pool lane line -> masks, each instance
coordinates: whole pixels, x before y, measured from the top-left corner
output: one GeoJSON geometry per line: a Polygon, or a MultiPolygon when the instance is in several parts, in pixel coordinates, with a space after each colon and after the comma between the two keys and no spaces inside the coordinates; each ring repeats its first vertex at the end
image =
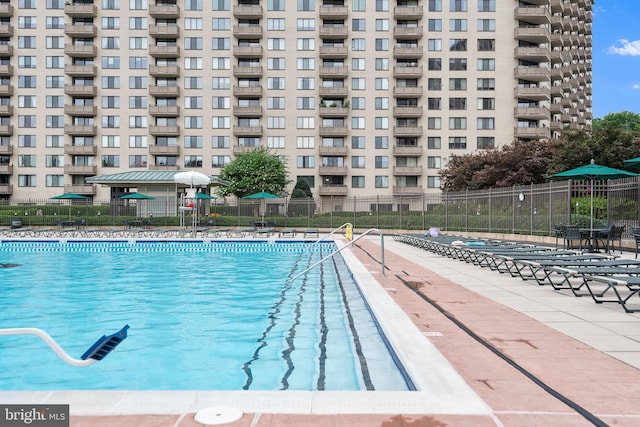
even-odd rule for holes
{"type": "MultiPolygon", "coordinates": [[[[267,337],[270,331],[275,327],[277,315],[280,311],[280,307],[286,299],[286,294],[292,287],[292,283],[290,280],[296,270],[302,258],[305,253],[303,251],[298,258],[289,274],[286,282],[280,293],[280,298],[271,308],[268,315],[269,319],[269,324],[265,329],[261,335],[256,341],[260,343],[254,352],[250,360],[244,363],[242,369],[248,377],[242,389],[248,391],[253,381],[253,375],[250,366],[254,361],[258,360],[261,349],[267,346],[267,337]]],[[[307,268],[310,264],[311,258],[307,262],[307,268]]]]}
{"type": "Polygon", "coordinates": [[[468,335],[518,371],[549,394],[557,399],[572,409],[594,425],[598,427],[609,427],[607,424],[589,411],[548,385],[539,378],[480,336],[449,312],[441,306],[434,300],[430,298],[416,287],[405,281],[401,275],[396,274],[395,277],[401,281],[407,288],[411,290],[434,308],[468,335]]]}
{"type": "MultiPolygon", "coordinates": [[[[325,315],[325,292],[326,286],[324,280],[324,268],[322,263],[320,266],[320,310],[319,314],[320,320],[320,337],[319,348],[320,352],[319,356],[318,369],[319,372],[316,386],[318,390],[325,390],[326,384],[326,371],[327,345],[326,347],[328,332],[328,328],[325,315]]],[[[320,258],[323,258],[322,250],[320,250],[320,258]]]]}

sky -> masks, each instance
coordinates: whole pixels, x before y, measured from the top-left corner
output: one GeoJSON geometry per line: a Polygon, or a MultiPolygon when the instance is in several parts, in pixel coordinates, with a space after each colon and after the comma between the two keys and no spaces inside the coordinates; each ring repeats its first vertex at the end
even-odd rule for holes
{"type": "Polygon", "coordinates": [[[593,9],[593,31],[592,35],[593,51],[593,70],[592,74],[593,86],[593,118],[601,118],[610,113],[628,111],[640,114],[640,25],[638,21],[640,17],[640,0],[596,0],[593,9]]]}

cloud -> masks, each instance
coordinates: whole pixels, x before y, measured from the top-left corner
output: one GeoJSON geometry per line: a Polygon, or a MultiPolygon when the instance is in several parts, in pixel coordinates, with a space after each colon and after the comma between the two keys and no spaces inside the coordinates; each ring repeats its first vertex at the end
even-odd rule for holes
{"type": "Polygon", "coordinates": [[[592,8],[592,12],[593,16],[599,15],[605,13],[606,13],[606,9],[604,7],[597,5],[593,5],[592,8]]]}
{"type": "Polygon", "coordinates": [[[607,52],[610,54],[620,55],[639,56],[640,54],[640,40],[631,41],[624,39],[616,41],[619,46],[614,45],[608,47],[607,52]]]}
{"type": "Polygon", "coordinates": [[[631,87],[635,90],[640,89],[640,84],[635,84],[631,87]]]}

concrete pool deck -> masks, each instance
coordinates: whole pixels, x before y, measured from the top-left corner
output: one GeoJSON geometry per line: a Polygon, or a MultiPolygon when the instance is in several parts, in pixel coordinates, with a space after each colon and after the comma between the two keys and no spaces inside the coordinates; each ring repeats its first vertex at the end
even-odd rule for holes
{"type": "Polygon", "coordinates": [[[626,313],[616,304],[596,305],[591,299],[574,297],[491,271],[432,254],[392,240],[389,236],[385,240],[385,262],[388,269],[384,277],[376,260],[380,254],[378,238],[364,239],[351,253],[363,264],[353,272],[363,284],[380,283],[371,290],[374,299],[380,299],[382,308],[389,305],[392,310],[377,315],[397,318],[396,327],[405,328],[395,339],[407,340],[396,344],[413,374],[417,369],[434,388],[424,392],[168,392],[105,391],[101,392],[0,392],[0,403],[69,403],[72,411],[71,425],[76,427],[127,426],[188,427],[201,425],[194,420],[193,412],[211,406],[226,405],[238,407],[246,413],[239,421],[226,425],[254,427],[277,426],[516,426],[584,426],[595,424],[549,393],[470,336],[450,319],[454,318],[496,347],[542,382],[609,425],[625,426],[640,424],[640,342],[640,315],[626,313]],[[415,294],[405,282],[418,287],[442,308],[443,313],[415,294]],[[393,299],[398,305],[385,303],[386,298],[393,299]]]}

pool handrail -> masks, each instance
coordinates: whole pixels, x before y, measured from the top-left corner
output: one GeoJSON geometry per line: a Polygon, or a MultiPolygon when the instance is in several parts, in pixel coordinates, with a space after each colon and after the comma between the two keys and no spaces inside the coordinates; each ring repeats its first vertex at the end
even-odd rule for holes
{"type": "Polygon", "coordinates": [[[368,229],[361,234],[356,238],[350,241],[346,244],[338,249],[327,255],[292,278],[290,279],[290,283],[293,283],[296,279],[309,271],[315,267],[319,265],[327,259],[340,252],[344,249],[355,243],[362,238],[371,233],[376,232],[380,236],[381,258],[380,262],[382,270],[382,275],[385,276],[384,249],[384,237],[382,232],[378,229],[368,229]]]}
{"type": "Polygon", "coordinates": [[[91,365],[101,359],[126,337],[126,331],[129,327],[129,325],[125,325],[125,327],[108,338],[104,336],[91,346],[88,351],[91,350],[100,345],[103,340],[114,336],[120,334],[121,339],[104,353],[100,359],[95,358],[91,358],[84,360],[73,358],[47,333],[43,330],[38,328],[4,328],[0,329],[0,336],[17,335],[34,335],[42,339],[63,361],[72,366],[79,367],[85,367],[91,365]]]}
{"type": "Polygon", "coordinates": [[[312,243],[307,249],[311,249],[317,244],[324,240],[325,240],[334,234],[341,230],[347,226],[351,226],[351,227],[353,231],[353,226],[351,222],[346,222],[339,227],[335,229],[328,234],[320,238],[312,243]]]}

